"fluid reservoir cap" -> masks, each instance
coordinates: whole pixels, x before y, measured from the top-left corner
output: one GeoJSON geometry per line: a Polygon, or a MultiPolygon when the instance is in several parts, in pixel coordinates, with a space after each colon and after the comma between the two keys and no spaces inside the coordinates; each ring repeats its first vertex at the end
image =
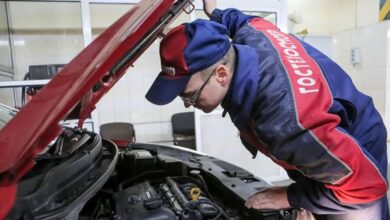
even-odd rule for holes
{"type": "Polygon", "coordinates": [[[161,199],[159,198],[152,198],[150,199],[144,200],[144,203],[143,204],[145,208],[149,210],[156,209],[161,207],[163,203],[161,199]]]}
{"type": "Polygon", "coordinates": [[[195,188],[192,188],[190,192],[191,198],[193,201],[197,201],[201,194],[201,190],[197,187],[193,187],[195,188]]]}
{"type": "Polygon", "coordinates": [[[191,169],[190,174],[195,175],[200,175],[201,172],[198,170],[192,170],[191,169]]]}

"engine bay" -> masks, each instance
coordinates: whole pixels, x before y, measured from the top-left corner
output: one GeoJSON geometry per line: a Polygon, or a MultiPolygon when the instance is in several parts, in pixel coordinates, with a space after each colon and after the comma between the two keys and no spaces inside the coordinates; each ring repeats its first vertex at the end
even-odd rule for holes
{"type": "Polygon", "coordinates": [[[137,184],[122,190],[116,193],[109,194],[110,196],[97,207],[104,207],[103,204],[113,204],[99,210],[93,209],[96,212],[87,214],[92,216],[96,219],[100,219],[103,217],[110,217],[112,210],[115,210],[114,218],[123,219],[143,219],[147,220],[156,219],[230,219],[227,213],[219,206],[211,201],[207,197],[199,187],[189,179],[182,177],[166,177],[165,180],[153,183],[146,181],[137,184]],[[183,181],[182,185],[179,181],[183,181]]]}
{"type": "Polygon", "coordinates": [[[47,151],[36,158],[36,165],[23,179],[19,185],[17,202],[7,219],[78,219],[82,220],[105,219],[149,220],[154,219],[202,220],[249,219],[294,219],[294,210],[278,210],[260,211],[246,208],[244,204],[246,199],[257,191],[270,186],[267,182],[255,177],[249,172],[231,164],[193,151],[168,146],[136,143],[120,149],[111,141],[102,139],[96,134],[81,130],[65,129],[65,131],[47,151]]]}
{"type": "Polygon", "coordinates": [[[118,162],[117,170],[119,175],[110,179],[106,186],[107,188],[98,193],[97,198],[90,201],[100,201],[87,203],[85,208],[81,214],[86,214],[94,217],[91,219],[98,219],[107,218],[112,215],[112,211],[115,210],[114,218],[123,219],[184,219],[231,219],[230,215],[236,215],[235,211],[230,208],[223,207],[214,202],[213,196],[210,192],[206,183],[199,170],[189,170],[187,166],[178,161],[168,158],[164,161],[154,156],[148,151],[140,149],[123,152],[122,157],[127,159],[118,162]],[[128,168],[130,163],[138,170],[135,171],[128,168]],[[126,172],[129,178],[124,178],[126,172]]]}
{"type": "Polygon", "coordinates": [[[251,192],[244,187],[253,184],[259,189],[270,185],[264,181],[256,178],[250,173],[235,166],[211,157],[196,154],[186,151],[165,146],[145,144],[132,144],[128,148],[120,149],[118,162],[116,170],[103,188],[95,197],[88,202],[81,213],[82,219],[108,219],[114,215],[114,219],[144,220],[159,219],[177,219],[182,220],[223,219],[292,219],[292,212],[284,210],[278,211],[267,211],[261,212],[244,208],[244,200],[240,195],[251,192]],[[216,177],[217,172],[221,178],[216,177]]]}

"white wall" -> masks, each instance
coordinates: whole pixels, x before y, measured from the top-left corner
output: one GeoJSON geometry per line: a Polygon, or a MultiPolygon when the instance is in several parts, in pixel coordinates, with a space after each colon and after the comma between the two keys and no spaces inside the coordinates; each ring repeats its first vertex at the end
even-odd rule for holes
{"type": "Polygon", "coordinates": [[[359,90],[372,97],[376,107],[384,119],[388,132],[390,132],[390,76],[390,44],[390,21],[379,23],[379,0],[317,0],[313,1],[307,0],[288,0],[288,14],[296,12],[301,15],[303,21],[302,24],[297,24],[292,32],[295,33],[307,28],[309,33],[308,38],[327,36],[332,38],[331,57],[348,73],[359,90]],[[354,66],[351,60],[351,52],[353,48],[358,48],[361,54],[361,63],[354,66]]]}
{"type": "Polygon", "coordinates": [[[386,81],[388,52],[387,48],[388,40],[387,34],[388,30],[389,22],[380,23],[369,25],[355,29],[340,32],[333,35],[333,58],[342,68],[348,72],[357,87],[362,91],[372,97],[377,108],[382,115],[385,116],[386,81]],[[351,60],[351,51],[354,47],[361,51],[361,63],[354,66],[351,60]]]}
{"type": "MultiPolygon", "coordinates": [[[[157,106],[150,103],[144,97],[155,78],[161,69],[158,49],[159,47],[159,41],[157,41],[145,52],[135,64],[134,68],[130,68],[127,73],[118,83],[98,104],[98,109],[100,124],[111,122],[123,121],[133,123],[136,131],[137,141],[144,142],[172,143],[172,139],[171,116],[176,113],[195,110],[192,108],[186,109],[183,105],[182,101],[178,99],[167,105],[163,106],[157,106]]],[[[239,3],[243,7],[253,10],[260,10],[262,5],[271,8],[280,2],[277,0],[255,0],[247,0],[239,3]],[[256,3],[258,7],[252,7],[256,3]]],[[[97,17],[103,10],[107,10],[107,6],[101,6],[97,5],[93,6],[92,17],[92,21],[93,27],[105,27],[101,24],[108,24],[109,22],[103,21],[101,17],[97,17]]],[[[171,26],[175,26],[185,22],[191,22],[191,15],[182,14],[171,26]]],[[[233,1],[224,1],[220,0],[220,6],[224,8],[236,6],[237,2],[233,1]]],[[[111,10],[118,11],[121,7],[109,5],[111,10]]],[[[199,0],[195,2],[198,9],[201,5],[201,1],[199,0]]],[[[105,14],[105,19],[111,19],[115,16],[108,17],[105,14]]]]}
{"type": "MultiPolygon", "coordinates": [[[[388,138],[389,140],[390,124],[390,21],[386,21],[380,23],[368,25],[356,29],[339,32],[333,35],[333,56],[336,62],[345,70],[349,73],[353,81],[359,90],[372,97],[375,105],[385,122],[388,132],[388,138]],[[354,66],[351,61],[351,50],[354,48],[359,48],[361,55],[361,63],[354,66]]],[[[390,148],[388,148],[388,157],[390,157],[390,148]]]]}
{"type": "MultiPolygon", "coordinates": [[[[21,79],[27,71],[28,65],[35,64],[66,63],[82,49],[82,45],[80,3],[61,3],[11,2],[12,27],[14,31],[15,63],[16,79],[21,79]]],[[[100,123],[123,121],[131,122],[135,124],[138,140],[144,142],[167,141],[172,140],[170,118],[173,113],[184,111],[190,111],[194,109],[185,109],[180,101],[175,100],[172,104],[165,106],[154,106],[145,100],[144,95],[160,70],[158,54],[158,42],[156,42],[127,73],[118,83],[98,104],[98,110],[100,123]]],[[[379,0],[287,0],[289,13],[299,11],[303,18],[303,24],[295,28],[296,32],[307,27],[311,35],[328,35],[339,32],[341,30],[354,28],[357,20],[358,26],[374,23],[378,20],[379,9],[379,0]],[[355,7],[356,1],[358,6],[356,14],[355,7]]],[[[103,29],[111,23],[128,9],[130,5],[92,5],[91,10],[91,17],[92,27],[96,29],[103,29]]],[[[227,1],[219,0],[224,7],[234,7],[257,10],[263,7],[273,8],[277,0],[258,1],[227,1]]],[[[345,46],[353,42],[352,32],[335,34],[337,39],[343,35],[349,35],[338,41],[340,45],[345,41],[345,45],[339,46],[335,54],[342,65],[348,70],[349,49],[345,46]]],[[[365,85],[358,85],[369,93],[373,94],[380,111],[384,113],[384,105],[383,86],[381,90],[365,85]]],[[[188,21],[192,18],[188,15],[180,18],[175,24],[188,21]]],[[[364,54],[369,53],[370,49],[365,47],[364,54]]],[[[364,71],[370,71],[367,66],[365,62],[364,71]]],[[[199,8],[201,1],[197,0],[196,3],[199,8]]],[[[359,75],[354,69],[351,74],[359,75]]],[[[379,60],[373,60],[374,64],[379,60]]],[[[363,80],[359,78],[355,81],[363,80]]]]}
{"type": "MultiPolygon", "coordinates": [[[[287,0],[287,6],[288,14],[295,12],[299,12],[303,19],[303,24],[297,25],[295,31],[299,31],[307,27],[311,35],[326,35],[338,32],[347,29],[351,29],[355,27],[355,23],[359,26],[375,23],[379,20],[379,0],[287,0]]],[[[37,3],[13,2],[13,11],[19,11],[23,10],[23,13],[19,13],[13,19],[13,24],[14,28],[26,28],[30,29],[39,28],[43,25],[48,28],[81,28],[81,24],[80,3],[71,3],[51,2],[37,3]],[[56,18],[53,19],[52,13],[56,13],[56,18]]],[[[123,14],[130,6],[118,3],[114,11],[110,5],[110,11],[105,4],[93,4],[94,10],[100,16],[95,16],[93,26],[98,27],[107,27],[111,22],[111,18],[123,14]]],[[[232,0],[219,0],[218,3],[222,8],[231,7],[235,7],[247,10],[258,10],[264,8],[275,10],[275,5],[280,1],[274,0],[244,0],[239,2],[232,0]]],[[[201,8],[201,1],[199,0],[195,1],[197,8],[201,8]]],[[[11,11],[11,14],[16,14],[11,11]]]]}
{"type": "Polygon", "coordinates": [[[181,100],[177,99],[168,105],[162,106],[157,106],[150,103],[145,99],[145,95],[157,75],[161,70],[158,52],[158,47],[159,43],[155,42],[139,59],[135,64],[133,68],[128,69],[126,74],[98,104],[98,109],[100,124],[111,122],[130,122],[134,124],[136,132],[137,141],[142,142],[161,142],[172,143],[171,117],[174,113],[194,110],[192,109],[185,109],[181,100]]]}
{"type": "MultiPolygon", "coordinates": [[[[387,40],[387,46],[384,46],[387,52],[386,57],[386,82],[385,88],[386,88],[385,108],[386,112],[385,113],[385,121],[387,126],[386,126],[388,130],[388,134],[390,131],[390,21],[387,21],[387,34],[386,32],[387,40]]],[[[388,140],[390,137],[390,135],[388,135],[388,140]]],[[[387,151],[390,151],[390,148],[388,148],[389,150],[387,151]]],[[[388,152],[389,157],[390,159],[390,156],[388,152]]]]}
{"type": "Polygon", "coordinates": [[[224,118],[221,117],[223,110],[215,110],[209,114],[199,113],[198,121],[200,128],[197,134],[197,146],[202,152],[206,154],[234,164],[247,170],[254,174],[255,176],[260,177],[270,182],[278,181],[288,179],[286,172],[278,165],[262,153],[259,152],[254,160],[251,154],[242,144],[238,134],[238,130],[231,121],[229,114],[224,118]]]}
{"type": "MultiPolygon", "coordinates": [[[[173,143],[171,120],[172,115],[179,112],[194,111],[193,107],[186,109],[181,100],[177,99],[165,106],[158,106],[151,103],[145,99],[145,95],[157,76],[161,70],[159,54],[159,40],[156,40],[134,64],[134,67],[129,68],[124,76],[112,89],[109,93],[104,96],[99,102],[97,107],[99,122],[101,124],[112,122],[129,122],[133,124],[136,132],[136,138],[138,142],[147,142],[171,144],[173,143]]],[[[91,12],[92,29],[99,29],[104,28],[116,20],[119,16],[123,14],[123,5],[93,5],[91,12]],[[112,13],[110,15],[100,16],[108,7],[112,13]]],[[[170,26],[172,27],[191,20],[190,15],[183,14],[170,26]]]]}
{"type": "Polygon", "coordinates": [[[75,28],[80,29],[82,28],[80,3],[72,2],[10,2],[9,14],[12,16],[12,28],[17,29],[50,29],[54,28],[59,29],[71,29],[75,28]]]}
{"type": "MultiPolygon", "coordinates": [[[[83,49],[82,25],[80,3],[42,2],[10,2],[10,8],[13,37],[16,79],[21,80],[28,71],[29,65],[52,64],[58,64],[67,63],[83,49]]],[[[181,102],[176,101],[172,104],[160,107],[147,102],[144,96],[155,78],[161,69],[158,53],[158,42],[155,42],[139,59],[134,65],[109,93],[105,95],[98,105],[97,111],[100,124],[111,122],[129,122],[134,123],[138,142],[147,142],[166,141],[170,143],[172,139],[171,122],[171,116],[175,113],[194,109],[185,109],[181,102]]],[[[100,33],[133,6],[132,5],[114,4],[91,4],[91,24],[94,35],[100,33]]],[[[189,15],[182,15],[174,25],[191,20],[189,15]]]]}
{"type": "Polygon", "coordinates": [[[297,24],[292,32],[295,33],[301,31],[304,29],[308,29],[310,35],[328,35],[339,32],[344,30],[351,29],[369,24],[377,23],[379,19],[379,0],[300,0],[288,0],[288,15],[296,12],[301,15],[303,20],[302,24],[297,24]]]}

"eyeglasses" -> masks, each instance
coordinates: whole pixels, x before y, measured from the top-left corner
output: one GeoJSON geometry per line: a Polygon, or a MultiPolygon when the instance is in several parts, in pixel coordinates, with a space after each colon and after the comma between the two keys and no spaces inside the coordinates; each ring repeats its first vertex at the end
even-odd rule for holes
{"type": "Polygon", "coordinates": [[[213,76],[215,72],[214,70],[208,77],[202,86],[198,89],[196,91],[193,95],[189,97],[185,97],[182,95],[180,95],[181,98],[185,104],[191,105],[195,105],[196,102],[199,97],[200,94],[210,79],[212,75],[213,76]]]}

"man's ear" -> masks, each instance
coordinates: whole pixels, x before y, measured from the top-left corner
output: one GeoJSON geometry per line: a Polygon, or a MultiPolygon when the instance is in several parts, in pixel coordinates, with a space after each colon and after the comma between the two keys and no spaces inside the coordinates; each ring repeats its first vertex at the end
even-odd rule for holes
{"type": "Polygon", "coordinates": [[[225,85],[228,81],[230,74],[230,69],[225,65],[222,64],[216,67],[215,75],[217,82],[221,84],[221,85],[225,85]]]}

